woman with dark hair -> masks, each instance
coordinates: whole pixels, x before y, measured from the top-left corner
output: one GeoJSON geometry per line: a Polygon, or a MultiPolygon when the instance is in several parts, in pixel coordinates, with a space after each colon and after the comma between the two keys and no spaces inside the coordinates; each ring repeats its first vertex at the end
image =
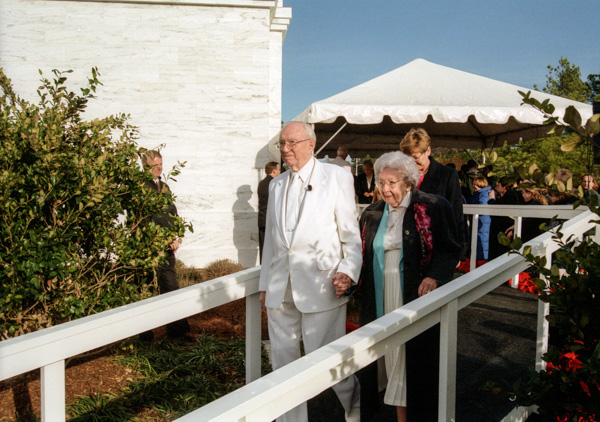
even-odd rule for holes
{"type": "MultiPolygon", "coordinates": [[[[541,189],[534,186],[532,182],[528,181],[524,181],[520,186],[521,193],[523,201],[522,205],[548,205],[548,201],[541,189]]],[[[548,219],[538,218],[523,218],[522,221],[521,238],[524,243],[544,233],[545,232],[538,227],[543,223],[548,221],[548,219]]],[[[506,229],[505,233],[512,238],[514,234],[514,225],[506,229]]]]}
{"type": "MultiPolygon", "coordinates": [[[[521,202],[520,196],[515,189],[517,185],[515,178],[510,176],[504,176],[496,183],[495,194],[490,195],[488,204],[503,205],[519,205],[521,202]]],[[[490,229],[489,254],[489,261],[505,253],[510,249],[500,244],[498,240],[498,234],[503,233],[514,224],[514,220],[510,217],[506,216],[492,216],[491,220],[490,229]]]]}
{"type": "MultiPolygon", "coordinates": [[[[422,192],[414,188],[419,180],[419,173],[413,158],[397,151],[384,154],[375,163],[375,180],[383,198],[367,208],[361,216],[360,224],[363,244],[363,268],[358,290],[358,297],[360,308],[360,324],[364,325],[434,290],[439,286],[451,280],[461,252],[456,222],[449,202],[443,197],[422,192]]],[[[397,421],[437,421],[439,354],[439,324],[385,355],[385,371],[387,386],[384,402],[397,407],[397,421]]],[[[366,422],[378,406],[378,376],[377,361],[360,371],[362,420],[366,422]]]]}

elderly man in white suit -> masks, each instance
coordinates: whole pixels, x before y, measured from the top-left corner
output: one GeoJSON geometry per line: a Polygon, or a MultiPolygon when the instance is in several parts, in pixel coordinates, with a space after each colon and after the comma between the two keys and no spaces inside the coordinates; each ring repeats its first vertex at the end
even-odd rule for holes
{"type": "MultiPolygon", "coordinates": [[[[311,125],[299,122],[290,122],[281,130],[279,147],[284,161],[291,169],[271,181],[270,186],[262,266],[260,277],[261,304],[267,308],[273,370],[300,358],[300,339],[307,354],[345,335],[347,290],[358,281],[362,263],[361,243],[354,200],[354,188],[352,175],[341,167],[318,162],[312,155],[317,140],[311,125]]],[[[351,375],[333,387],[344,408],[347,421],[360,421],[359,396],[360,388],[356,377],[351,375]]],[[[278,421],[303,422],[308,420],[306,402],[281,416],[278,421]]]]}

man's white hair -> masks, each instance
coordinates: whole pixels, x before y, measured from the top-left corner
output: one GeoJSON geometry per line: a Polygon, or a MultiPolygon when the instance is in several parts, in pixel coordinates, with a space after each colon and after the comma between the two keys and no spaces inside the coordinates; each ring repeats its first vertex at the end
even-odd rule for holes
{"type": "Polygon", "coordinates": [[[295,121],[292,121],[285,123],[283,127],[282,128],[282,132],[288,125],[293,124],[300,124],[302,127],[304,131],[306,138],[307,139],[311,139],[316,141],[316,136],[313,125],[308,123],[295,121]]]}

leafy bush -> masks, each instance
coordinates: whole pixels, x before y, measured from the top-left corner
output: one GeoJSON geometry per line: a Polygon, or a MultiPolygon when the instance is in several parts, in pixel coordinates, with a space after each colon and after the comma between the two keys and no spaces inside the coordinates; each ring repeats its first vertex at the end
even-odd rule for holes
{"type": "MultiPolygon", "coordinates": [[[[553,234],[553,239],[559,247],[550,268],[546,268],[546,256],[533,256],[530,246],[525,247],[521,253],[541,277],[533,279],[540,293],[539,299],[550,304],[550,313],[547,318],[550,326],[550,345],[543,359],[547,364],[545,371],[530,371],[527,379],[511,386],[505,382],[499,385],[489,384],[488,388],[513,400],[520,406],[538,405],[537,412],[547,421],[598,421],[600,417],[600,308],[597,301],[600,296],[600,245],[589,236],[583,239],[565,238],[559,226],[553,234]]],[[[553,131],[559,134],[567,129],[573,133],[563,145],[563,150],[573,150],[577,145],[589,148],[594,136],[600,132],[600,115],[596,114],[583,125],[580,116],[573,107],[567,108],[563,123],[553,116],[554,108],[548,101],[541,103],[528,94],[522,93],[525,102],[542,111],[550,123],[557,123],[553,131]]],[[[596,197],[581,198],[574,206],[585,203],[594,214],[600,215],[596,197]]],[[[514,249],[511,253],[518,253],[523,243],[517,238],[511,241],[504,236],[500,236],[501,243],[514,249]]]]}
{"type": "Polygon", "coordinates": [[[97,69],[93,68],[86,88],[81,88],[81,95],[67,91],[65,73],[54,70],[54,80],[42,78],[38,93],[40,100],[38,105],[31,104],[16,95],[8,78],[0,68],[0,136],[2,140],[0,155],[0,236],[3,240],[0,252],[0,335],[3,339],[136,301],[151,295],[152,270],[165,256],[165,247],[178,235],[182,237],[187,226],[180,218],[170,230],[156,225],[148,218],[174,201],[154,194],[143,183],[151,178],[140,166],[136,128],[128,124],[128,116],[122,114],[89,121],[83,120],[82,114],[99,84],[97,69]]]}

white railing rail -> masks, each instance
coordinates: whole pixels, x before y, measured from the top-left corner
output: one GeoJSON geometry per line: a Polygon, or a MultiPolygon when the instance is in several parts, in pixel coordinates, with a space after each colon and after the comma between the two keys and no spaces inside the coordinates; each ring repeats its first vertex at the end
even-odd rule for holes
{"type": "MultiPolygon", "coordinates": [[[[471,227],[478,227],[479,215],[502,216],[509,216],[515,219],[514,235],[521,237],[522,219],[527,217],[549,219],[557,215],[566,220],[574,217],[588,209],[584,207],[580,207],[574,210],[572,205],[537,205],[525,206],[503,205],[481,205],[467,204],[463,206],[463,214],[472,216],[471,227]]],[[[477,230],[472,230],[470,242],[471,246],[470,263],[470,270],[476,269],[477,235],[477,230]]],[[[512,278],[512,287],[517,288],[519,283],[519,278],[517,273],[512,278]]],[[[490,233],[490,241],[497,241],[497,233],[490,233]]]]}
{"type": "MultiPolygon", "coordinates": [[[[441,321],[440,388],[440,420],[448,421],[454,418],[455,391],[457,311],[487,293],[527,267],[521,256],[505,254],[427,295],[280,369],[260,378],[260,305],[258,299],[258,281],[260,266],[53,327],[0,342],[0,381],[40,368],[41,373],[42,421],[65,421],[65,360],[83,353],[242,298],[246,298],[246,377],[248,385],[187,415],[179,420],[226,421],[266,421],[274,418],[317,394],[435,324],[441,321]]],[[[503,214],[548,218],[560,212],[561,219],[580,214],[565,224],[562,232],[579,236],[596,226],[591,222],[598,216],[582,209],[573,211],[571,207],[545,207],[539,210],[528,207],[513,207],[503,214]]],[[[536,252],[549,255],[557,248],[547,233],[529,242],[536,252]]],[[[501,206],[465,206],[465,212],[493,215],[501,210],[501,206]]],[[[541,304],[539,317],[538,361],[544,346],[544,313],[548,309],[541,304]]]]}
{"type": "Polygon", "coordinates": [[[37,369],[41,369],[41,412],[43,421],[65,421],[65,360],[86,352],[130,337],[146,331],[242,298],[246,298],[246,380],[250,382],[260,377],[261,342],[260,309],[258,290],[258,280],[260,267],[255,267],[237,273],[150,298],[145,300],[110,310],[28,334],[0,342],[0,381],[37,369]]]}

